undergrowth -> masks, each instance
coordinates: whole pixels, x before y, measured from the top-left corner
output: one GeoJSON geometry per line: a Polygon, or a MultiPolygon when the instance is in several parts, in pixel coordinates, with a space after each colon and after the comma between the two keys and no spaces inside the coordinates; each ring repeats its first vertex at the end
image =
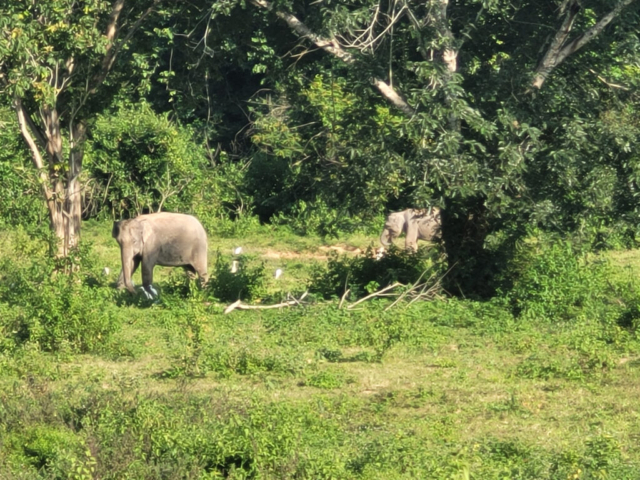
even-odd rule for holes
{"type": "MultiPolygon", "coordinates": [[[[240,298],[256,303],[269,297],[264,266],[255,258],[241,256],[239,273],[229,272],[234,257],[215,256],[210,285],[203,289],[177,269],[159,285],[160,301],[138,301],[127,292],[120,292],[99,272],[90,249],[75,256],[68,274],[54,273],[62,266],[46,261],[25,244],[21,255],[3,257],[0,278],[0,478],[142,478],[301,478],[550,479],[639,479],[640,451],[636,445],[637,428],[638,286],[633,278],[612,280],[612,265],[566,244],[539,239],[522,247],[510,267],[513,281],[497,298],[482,302],[448,296],[431,302],[400,303],[389,310],[390,300],[379,296],[348,310],[337,301],[318,301],[276,310],[222,312],[224,303],[240,298]]],[[[384,259],[336,257],[315,272],[310,284],[320,297],[341,297],[347,286],[356,299],[396,281],[407,284],[443,273],[437,250],[421,249],[416,255],[392,249],[384,259]]]]}
{"type": "Polygon", "coordinates": [[[438,278],[444,274],[444,267],[438,250],[422,247],[416,252],[405,250],[392,245],[383,255],[378,257],[371,246],[364,254],[353,257],[341,256],[335,253],[330,257],[326,265],[318,266],[312,273],[310,283],[310,290],[326,298],[340,298],[348,289],[353,300],[396,282],[404,284],[414,283],[420,280],[426,281],[430,279],[435,283],[438,278]]]}

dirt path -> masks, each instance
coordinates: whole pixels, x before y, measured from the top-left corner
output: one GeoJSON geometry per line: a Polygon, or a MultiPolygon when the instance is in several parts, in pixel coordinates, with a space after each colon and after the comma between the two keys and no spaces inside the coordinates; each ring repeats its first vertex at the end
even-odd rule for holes
{"type": "Polygon", "coordinates": [[[323,260],[327,260],[329,252],[336,252],[340,254],[358,255],[363,253],[363,250],[357,247],[344,244],[338,244],[340,245],[324,246],[319,247],[319,251],[327,253],[322,254],[307,252],[302,253],[289,251],[282,251],[271,249],[267,249],[261,252],[260,256],[264,258],[275,259],[292,259],[299,258],[323,260]]]}

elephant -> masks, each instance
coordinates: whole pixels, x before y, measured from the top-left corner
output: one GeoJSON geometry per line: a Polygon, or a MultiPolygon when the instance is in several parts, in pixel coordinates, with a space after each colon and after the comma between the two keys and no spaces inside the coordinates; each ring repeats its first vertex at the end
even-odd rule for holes
{"type": "Polygon", "coordinates": [[[405,241],[405,248],[417,251],[417,240],[438,241],[441,239],[441,210],[435,206],[429,209],[407,209],[403,211],[391,213],[387,216],[382,233],[380,237],[380,243],[385,247],[389,246],[395,238],[404,232],[406,236],[405,241]]]}
{"type": "Polygon", "coordinates": [[[163,212],[140,215],[131,219],[114,222],[112,231],[112,235],[120,245],[121,253],[122,269],[117,284],[118,288],[127,288],[131,293],[135,292],[131,277],[141,263],[143,291],[147,297],[157,296],[157,291],[152,287],[154,265],[169,266],[180,266],[192,274],[197,273],[203,285],[207,280],[207,235],[201,223],[194,216],[183,214],[163,212]]]}

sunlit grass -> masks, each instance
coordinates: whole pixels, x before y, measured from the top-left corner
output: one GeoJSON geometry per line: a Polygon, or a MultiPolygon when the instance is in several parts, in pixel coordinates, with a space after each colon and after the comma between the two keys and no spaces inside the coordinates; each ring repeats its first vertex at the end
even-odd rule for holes
{"type": "MultiPolygon", "coordinates": [[[[100,478],[166,478],[159,469],[176,477],[215,478],[215,474],[244,479],[251,472],[257,478],[500,478],[640,478],[640,346],[633,332],[585,315],[561,322],[515,317],[498,301],[485,303],[456,299],[400,305],[385,313],[385,300],[365,302],[360,310],[347,311],[330,302],[272,311],[236,311],[223,316],[222,305],[174,295],[156,304],[124,302],[113,306],[121,325],[103,351],[82,355],[71,351],[41,352],[35,344],[0,353],[0,478],[18,478],[18,472],[28,472],[29,478],[46,478],[73,465],[96,466],[100,478]]],[[[296,239],[286,232],[266,238],[267,228],[247,235],[242,241],[210,237],[210,246],[230,256],[233,248],[241,245],[253,262],[263,262],[270,268],[285,265],[284,282],[268,284],[270,289],[299,289],[315,262],[325,262],[322,238],[296,239]]],[[[91,241],[100,266],[110,266],[116,276],[119,264],[118,246],[110,236],[110,225],[98,222],[85,225],[84,238],[91,241]]],[[[607,253],[612,265],[635,265],[640,259],[636,251],[607,253]]],[[[9,256],[22,240],[4,232],[1,255],[9,256]]],[[[365,238],[355,237],[328,243],[366,247],[365,238]]],[[[157,268],[160,287],[168,283],[170,269],[157,268]]]]}

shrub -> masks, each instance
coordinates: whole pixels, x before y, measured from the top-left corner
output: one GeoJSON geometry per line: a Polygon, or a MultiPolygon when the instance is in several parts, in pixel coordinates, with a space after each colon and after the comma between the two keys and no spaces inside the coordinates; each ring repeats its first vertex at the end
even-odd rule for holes
{"type": "Polygon", "coordinates": [[[91,275],[75,272],[68,274],[56,273],[56,262],[52,260],[40,261],[26,266],[20,265],[5,258],[0,268],[4,272],[0,279],[0,305],[5,304],[2,308],[11,310],[11,315],[0,317],[0,329],[6,335],[1,348],[8,349],[29,343],[36,344],[42,349],[48,351],[58,351],[87,352],[100,350],[107,344],[111,335],[119,329],[120,324],[114,313],[111,291],[97,287],[100,283],[91,275]]]}
{"type": "Polygon", "coordinates": [[[218,251],[215,258],[213,269],[207,288],[208,292],[218,300],[226,302],[240,300],[249,300],[257,298],[265,294],[265,268],[263,263],[255,266],[249,266],[249,257],[245,255],[238,256],[236,260],[238,263],[238,272],[232,273],[231,268],[232,262],[218,251]]]}
{"type": "Polygon", "coordinates": [[[319,200],[307,202],[300,200],[295,203],[286,214],[283,212],[279,212],[272,221],[281,225],[287,225],[294,232],[299,235],[317,234],[323,237],[331,237],[338,238],[340,232],[352,232],[363,226],[363,220],[356,215],[351,215],[346,211],[337,208],[333,208],[328,205],[326,201],[319,199],[319,200]]]}
{"type": "Polygon", "coordinates": [[[365,254],[351,258],[334,254],[329,260],[326,266],[318,266],[312,274],[309,290],[326,298],[342,296],[346,290],[351,289],[351,298],[357,298],[391,284],[395,282],[406,284],[416,282],[420,279],[427,280],[431,275],[440,276],[443,266],[437,259],[438,249],[421,248],[415,253],[392,246],[381,259],[376,259],[371,246],[365,254]]]}
{"type": "Polygon", "coordinates": [[[166,115],[156,114],[149,105],[143,103],[139,105],[121,105],[118,110],[98,117],[86,150],[86,162],[87,170],[95,181],[95,187],[86,198],[89,203],[90,211],[96,216],[106,207],[117,217],[128,216],[161,209],[189,211],[207,164],[203,150],[194,142],[192,132],[171,122],[166,115]]]}
{"type": "Polygon", "coordinates": [[[253,214],[253,197],[244,193],[242,186],[247,174],[247,165],[241,162],[233,161],[222,151],[217,165],[207,169],[207,174],[195,180],[193,187],[195,192],[192,210],[207,231],[225,237],[235,237],[243,234],[259,225],[259,220],[253,214]]]}
{"type": "Polygon", "coordinates": [[[310,386],[325,389],[334,389],[342,387],[344,385],[345,381],[344,375],[339,372],[327,371],[321,371],[317,373],[309,376],[307,380],[303,382],[303,386],[310,386]]]}
{"type": "Polygon", "coordinates": [[[222,349],[210,347],[203,356],[202,365],[208,371],[216,372],[222,376],[227,377],[234,373],[241,375],[251,375],[261,373],[267,373],[289,375],[294,374],[301,370],[303,365],[302,360],[293,356],[286,355],[275,353],[261,353],[245,349],[222,349]]]}
{"type": "Polygon", "coordinates": [[[511,280],[512,286],[505,296],[515,315],[552,320],[564,320],[574,317],[579,311],[599,306],[605,299],[605,294],[608,288],[606,266],[601,260],[592,259],[569,241],[542,237],[536,240],[523,242],[518,248],[515,256],[505,275],[511,280]]]}

